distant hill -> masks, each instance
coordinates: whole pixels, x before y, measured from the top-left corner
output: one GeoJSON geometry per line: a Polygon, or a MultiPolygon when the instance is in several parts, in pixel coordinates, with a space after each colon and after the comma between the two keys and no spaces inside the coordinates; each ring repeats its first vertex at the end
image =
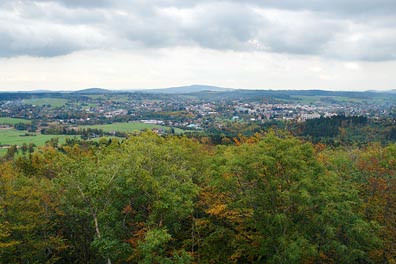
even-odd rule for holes
{"type": "Polygon", "coordinates": [[[386,94],[393,96],[396,94],[396,89],[388,90],[347,91],[332,91],[315,89],[309,90],[283,90],[261,89],[250,89],[228,88],[206,85],[190,85],[188,86],[184,86],[164,88],[142,89],[119,90],[115,90],[100,88],[89,88],[76,91],[59,91],[45,90],[23,91],[0,91],[2,95],[7,93],[12,94],[19,94],[20,97],[25,94],[41,96],[53,96],[57,97],[63,94],[73,94],[77,95],[86,94],[135,93],[168,94],[190,95],[205,98],[220,98],[226,96],[227,98],[234,97],[238,99],[239,95],[246,98],[253,98],[257,96],[263,96],[281,99],[288,99],[295,96],[324,96],[322,97],[336,96],[358,98],[367,98],[383,96],[386,94]]]}
{"type": "Polygon", "coordinates": [[[111,93],[115,92],[107,89],[99,88],[88,88],[86,89],[85,89],[73,92],[73,93],[84,94],[101,94],[111,93]]]}
{"type": "Polygon", "coordinates": [[[144,90],[144,92],[155,93],[160,93],[179,94],[194,93],[208,91],[218,92],[233,91],[234,89],[229,88],[225,88],[213,86],[203,85],[190,85],[190,86],[170,87],[171,88],[154,89],[144,90]]]}

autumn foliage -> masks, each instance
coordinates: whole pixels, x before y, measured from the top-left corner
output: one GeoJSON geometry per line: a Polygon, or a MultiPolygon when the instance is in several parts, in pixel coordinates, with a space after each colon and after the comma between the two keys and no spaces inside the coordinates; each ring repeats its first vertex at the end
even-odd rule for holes
{"type": "Polygon", "coordinates": [[[0,263],[7,263],[396,263],[396,147],[374,144],[363,147],[350,147],[330,148],[323,144],[314,145],[282,133],[269,132],[248,138],[241,136],[224,145],[210,146],[208,142],[180,137],[161,137],[151,133],[132,136],[126,140],[101,140],[95,145],[47,146],[32,152],[2,160],[0,164],[0,263]]]}

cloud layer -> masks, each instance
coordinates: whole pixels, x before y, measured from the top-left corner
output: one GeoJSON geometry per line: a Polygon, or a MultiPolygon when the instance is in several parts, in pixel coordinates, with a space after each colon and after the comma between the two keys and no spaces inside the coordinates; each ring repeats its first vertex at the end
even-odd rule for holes
{"type": "Polygon", "coordinates": [[[334,0],[330,1],[306,0],[248,0],[244,1],[228,0],[221,1],[163,0],[86,0],[53,0],[3,0],[0,4],[0,57],[28,56],[51,57],[86,50],[132,50],[183,47],[195,47],[216,50],[275,53],[301,55],[311,55],[338,60],[384,61],[396,60],[396,2],[392,0],[334,0]]]}

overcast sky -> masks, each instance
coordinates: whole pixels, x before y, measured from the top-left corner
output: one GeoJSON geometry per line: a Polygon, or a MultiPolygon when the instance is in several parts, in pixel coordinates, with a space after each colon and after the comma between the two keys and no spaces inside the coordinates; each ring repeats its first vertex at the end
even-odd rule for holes
{"type": "Polygon", "coordinates": [[[62,90],[76,90],[91,87],[102,87],[112,89],[154,88],[198,84],[205,84],[225,87],[267,89],[383,90],[396,89],[396,0],[226,0],[222,1],[162,0],[0,0],[0,90],[30,90],[39,89],[62,90]]]}

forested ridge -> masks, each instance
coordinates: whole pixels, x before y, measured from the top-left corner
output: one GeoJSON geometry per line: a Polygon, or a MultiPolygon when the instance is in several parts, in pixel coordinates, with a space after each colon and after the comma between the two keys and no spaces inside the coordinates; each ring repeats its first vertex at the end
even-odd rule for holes
{"type": "Polygon", "coordinates": [[[365,146],[351,146],[329,147],[321,143],[315,144],[303,141],[283,132],[273,131],[233,140],[234,144],[214,146],[203,138],[194,139],[178,136],[162,137],[148,131],[121,141],[102,139],[95,144],[46,145],[33,152],[25,152],[13,157],[9,155],[0,162],[0,263],[396,263],[396,145],[369,144],[365,146]]]}

